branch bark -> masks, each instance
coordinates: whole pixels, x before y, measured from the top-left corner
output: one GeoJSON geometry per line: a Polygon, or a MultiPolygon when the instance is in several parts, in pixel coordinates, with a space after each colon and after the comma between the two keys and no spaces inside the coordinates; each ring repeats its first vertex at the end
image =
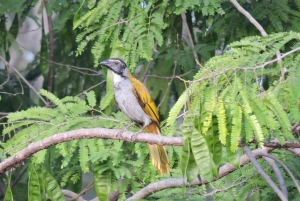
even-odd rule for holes
{"type": "MultiPolygon", "coordinates": [[[[82,129],[74,130],[62,133],[58,133],[52,136],[36,142],[30,144],[25,148],[14,155],[6,159],[0,163],[0,174],[2,174],[7,170],[15,166],[28,158],[35,153],[39,151],[63,142],[67,142],[73,140],[86,138],[84,139],[97,138],[108,139],[121,140],[129,142],[145,142],[150,144],[154,144],[172,146],[182,146],[183,142],[181,137],[172,137],[164,136],[148,133],[139,134],[134,139],[135,132],[126,131],[114,129],[100,128],[96,128],[92,129],[82,129]]],[[[292,148],[300,147],[300,143],[292,143],[292,148]]],[[[283,145],[283,147],[290,148],[287,146],[283,145]]],[[[269,149],[274,149],[270,147],[269,149]]]]}
{"type": "Polygon", "coordinates": [[[280,188],[285,197],[288,198],[288,194],[287,189],[285,185],[285,182],[281,172],[275,161],[272,159],[267,157],[263,157],[265,161],[266,160],[269,164],[270,166],[273,170],[277,178],[278,182],[280,186],[280,188]]]}
{"type": "MultiPolygon", "coordinates": [[[[137,192],[131,197],[126,200],[132,200],[141,199],[145,198],[154,193],[165,189],[172,188],[180,188],[184,185],[189,186],[200,186],[209,182],[204,179],[205,178],[201,178],[202,182],[197,178],[192,182],[188,183],[186,179],[180,178],[172,178],[150,184],[137,192]]],[[[215,181],[227,175],[236,170],[238,170],[232,164],[228,163],[220,167],[218,177],[213,180],[215,181]]],[[[245,165],[251,161],[247,155],[244,155],[240,157],[240,165],[241,167],[245,165]]],[[[273,150],[273,148],[260,148],[253,151],[254,154],[257,155],[261,153],[269,152],[273,150]]]]}
{"type": "Polygon", "coordinates": [[[0,174],[4,173],[8,169],[18,164],[28,158],[35,153],[39,151],[63,142],[65,142],[77,139],[82,139],[97,138],[110,139],[121,140],[131,142],[146,142],[151,144],[166,145],[178,146],[182,146],[182,137],[171,137],[163,136],[147,133],[139,134],[134,138],[136,133],[127,131],[122,132],[122,131],[114,129],[98,128],[92,129],[81,129],[60,133],[36,142],[30,144],[25,148],[14,155],[6,159],[0,163],[0,174]]]}
{"type": "Polygon", "coordinates": [[[300,195],[300,187],[298,182],[292,173],[286,165],[281,161],[275,157],[272,156],[267,153],[262,152],[262,153],[257,154],[257,156],[262,156],[270,158],[274,160],[280,164],[287,172],[293,181],[300,195]]]}
{"type": "Polygon", "coordinates": [[[280,198],[283,201],[288,201],[284,194],[282,192],[276,185],[274,182],[265,171],[264,171],[256,160],[255,155],[250,149],[249,147],[245,146],[244,149],[244,151],[250,159],[254,166],[257,170],[258,172],[265,180],[274,191],[280,198]]]}

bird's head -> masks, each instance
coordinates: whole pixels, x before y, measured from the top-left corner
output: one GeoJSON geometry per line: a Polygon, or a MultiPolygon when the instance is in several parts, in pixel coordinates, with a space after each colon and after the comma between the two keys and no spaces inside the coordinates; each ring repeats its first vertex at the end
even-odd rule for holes
{"type": "Polygon", "coordinates": [[[128,69],[126,64],[123,60],[115,58],[111,58],[106,60],[105,60],[101,62],[100,61],[100,65],[102,65],[106,67],[111,71],[116,74],[121,76],[122,77],[127,77],[128,75],[128,69]]]}

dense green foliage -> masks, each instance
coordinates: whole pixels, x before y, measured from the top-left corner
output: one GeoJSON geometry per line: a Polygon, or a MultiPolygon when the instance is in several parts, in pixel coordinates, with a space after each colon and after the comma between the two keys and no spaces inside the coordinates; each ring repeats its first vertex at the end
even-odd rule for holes
{"type": "MultiPolygon", "coordinates": [[[[113,90],[110,73],[105,76],[94,69],[100,61],[109,57],[118,57],[125,60],[132,72],[146,83],[159,109],[162,121],[162,135],[182,136],[184,141],[183,147],[167,147],[171,170],[171,175],[158,176],[149,159],[148,152],[145,144],[99,139],[84,139],[65,142],[41,151],[31,157],[24,179],[20,181],[19,188],[26,186],[28,193],[28,200],[45,200],[47,195],[51,200],[63,200],[62,188],[69,189],[79,194],[82,186],[82,173],[92,172],[94,176],[94,188],[99,199],[106,200],[110,191],[119,190],[119,200],[123,200],[150,183],[170,177],[187,177],[188,182],[201,175],[209,181],[218,176],[218,168],[228,162],[239,168],[239,158],[242,154],[241,145],[251,145],[254,149],[276,138],[282,144],[287,140],[298,140],[297,135],[292,135],[291,124],[300,122],[300,85],[299,50],[291,52],[299,47],[300,32],[299,34],[300,3],[295,0],[265,0],[248,3],[241,0],[242,5],[264,28],[270,36],[262,37],[259,32],[230,2],[220,0],[202,1],[198,0],[188,1],[109,1],[105,0],[71,1],[49,1],[46,6],[48,14],[55,14],[53,22],[54,28],[53,32],[55,40],[49,45],[49,39],[44,30],[45,24],[32,15],[29,8],[36,5],[37,1],[13,1],[8,2],[1,7],[0,55],[9,61],[10,57],[10,46],[19,54],[23,54],[16,39],[25,17],[31,17],[41,29],[40,50],[23,74],[27,80],[32,82],[41,75],[46,79],[40,92],[51,104],[49,108],[31,99],[29,87],[14,74],[7,76],[9,69],[0,69],[0,96],[1,112],[10,112],[3,121],[0,157],[5,158],[13,155],[30,144],[55,134],[77,129],[103,127],[121,129],[130,122],[114,105],[113,90]],[[49,63],[48,52],[52,44],[54,48],[54,77],[53,90],[47,93],[49,63]],[[107,79],[106,87],[90,90],[95,84],[107,79]],[[15,14],[10,27],[6,28],[5,20],[9,18],[7,14],[15,14]],[[188,25],[195,47],[191,46],[184,23],[188,25]],[[282,62],[276,61],[278,50],[282,56],[282,62]],[[186,12],[186,23],[181,17],[181,12],[186,12]],[[199,61],[195,61],[194,52],[200,57],[199,61]],[[215,49],[222,53],[215,57],[215,49]],[[77,68],[78,64],[87,68],[77,68]]],[[[200,188],[178,189],[166,190],[152,195],[148,200],[173,199],[184,200],[187,195],[190,200],[199,200],[207,198],[202,195],[210,190],[231,187],[224,192],[220,191],[211,196],[216,200],[232,200],[232,195],[237,199],[248,200],[255,199],[266,200],[277,199],[275,195],[250,164],[225,177],[200,188]]],[[[276,155],[287,163],[298,180],[299,159],[287,152],[278,150],[276,155]]],[[[0,182],[6,181],[7,189],[5,199],[19,198],[21,193],[9,187],[11,181],[17,177],[20,167],[8,177],[2,174],[0,182]]],[[[291,201],[297,198],[297,192],[288,176],[284,174],[291,201]]],[[[266,162],[261,162],[262,166],[274,177],[266,162]]],[[[42,3],[39,8],[40,12],[46,4],[42,3]]]]}

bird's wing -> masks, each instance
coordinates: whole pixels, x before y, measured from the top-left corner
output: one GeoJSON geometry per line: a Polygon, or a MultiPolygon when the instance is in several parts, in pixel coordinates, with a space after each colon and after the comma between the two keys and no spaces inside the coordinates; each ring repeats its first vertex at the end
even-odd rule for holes
{"type": "Polygon", "coordinates": [[[147,115],[149,115],[156,124],[159,125],[159,117],[157,109],[155,104],[151,97],[149,92],[147,88],[138,80],[133,77],[131,77],[132,86],[133,86],[132,90],[139,103],[139,104],[147,115]]]}

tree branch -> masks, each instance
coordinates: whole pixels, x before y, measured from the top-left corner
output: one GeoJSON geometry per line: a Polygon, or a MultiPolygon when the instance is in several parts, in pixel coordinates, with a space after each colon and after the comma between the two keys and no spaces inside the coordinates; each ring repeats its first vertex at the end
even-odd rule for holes
{"type": "MultiPolygon", "coordinates": [[[[128,131],[114,129],[100,128],[95,128],[91,129],[82,129],[74,130],[62,133],[58,133],[52,136],[36,142],[30,144],[25,148],[14,155],[6,159],[0,163],[0,174],[4,173],[7,170],[13,167],[28,158],[35,153],[39,151],[63,142],[67,142],[73,140],[86,138],[84,139],[97,138],[108,139],[121,140],[129,142],[145,142],[150,144],[154,144],[172,146],[182,146],[183,142],[181,137],[171,137],[158,135],[149,133],[145,133],[137,135],[134,140],[132,140],[136,133],[128,131]]],[[[292,145],[294,148],[296,144],[300,147],[300,143],[294,143],[292,145]]],[[[288,148],[288,146],[282,146],[288,148]]],[[[269,149],[274,149],[270,147],[269,149]]]]}
{"type": "Polygon", "coordinates": [[[78,194],[72,191],[64,189],[62,189],[63,194],[68,198],[65,200],[70,201],[75,199],[72,198],[76,197],[76,201],[87,201],[84,199],[78,194]]]}
{"type": "Polygon", "coordinates": [[[274,191],[280,198],[283,201],[288,201],[284,194],[282,192],[276,185],[274,182],[269,176],[261,167],[257,161],[255,157],[255,155],[250,149],[248,146],[245,146],[244,149],[244,151],[250,159],[254,166],[257,170],[258,172],[265,180],[274,191]]]}
{"type": "Polygon", "coordinates": [[[268,35],[262,26],[253,18],[251,14],[247,11],[235,0],[230,0],[230,1],[237,9],[237,10],[243,14],[260,32],[262,36],[268,36],[268,35]]]}
{"type": "Polygon", "coordinates": [[[296,179],[292,173],[286,165],[281,161],[275,157],[272,156],[267,153],[262,152],[262,153],[257,154],[257,156],[262,156],[270,158],[274,160],[280,164],[287,172],[293,181],[300,195],[300,187],[296,179]]]}
{"type": "Polygon", "coordinates": [[[182,12],[181,15],[181,19],[182,17],[183,24],[187,32],[188,37],[190,45],[191,46],[194,57],[194,58],[196,61],[196,63],[199,63],[199,59],[197,54],[195,50],[194,49],[194,44],[191,33],[186,20],[186,16],[185,12],[182,12]]]}
{"type": "Polygon", "coordinates": [[[93,129],[81,129],[60,133],[36,142],[30,144],[25,148],[14,155],[6,159],[0,163],[0,174],[4,173],[5,171],[28,158],[35,153],[39,151],[63,142],[65,142],[77,139],[82,139],[97,138],[110,139],[121,140],[131,142],[146,142],[152,144],[165,145],[182,146],[182,137],[170,137],[147,133],[140,134],[136,136],[134,140],[133,139],[136,133],[134,132],[124,131],[120,134],[120,130],[113,129],[99,128],[95,128],[93,129]]]}
{"type": "MultiPolygon", "coordinates": [[[[231,3],[236,7],[238,11],[242,13],[260,32],[262,36],[268,36],[268,35],[264,29],[255,19],[256,18],[253,18],[251,14],[247,11],[235,0],[230,0],[231,3]]],[[[281,55],[279,49],[276,53],[276,55],[278,59],[277,63],[278,62],[279,64],[282,60],[281,59],[281,55]]]]}
{"type": "Polygon", "coordinates": [[[267,157],[263,157],[265,161],[266,160],[268,162],[270,166],[273,170],[277,178],[278,182],[280,186],[280,188],[285,197],[288,198],[288,194],[287,189],[285,185],[285,182],[280,170],[276,163],[273,159],[267,157]]]}
{"type": "MultiPolygon", "coordinates": [[[[170,178],[172,179],[168,179],[153,183],[152,183],[138,191],[131,197],[126,200],[132,200],[141,199],[145,198],[154,193],[165,189],[172,188],[180,188],[184,185],[189,186],[200,186],[209,182],[204,179],[205,178],[201,178],[202,182],[197,178],[192,182],[188,183],[186,179],[180,178],[170,178]]],[[[216,178],[212,181],[215,181],[227,175],[236,170],[238,170],[232,164],[228,163],[220,167],[219,171],[218,178],[216,178]]],[[[251,161],[247,155],[244,155],[240,157],[240,165],[241,167],[245,165],[251,161]]],[[[273,148],[260,148],[253,151],[254,154],[269,152],[273,150],[273,148]]]]}

